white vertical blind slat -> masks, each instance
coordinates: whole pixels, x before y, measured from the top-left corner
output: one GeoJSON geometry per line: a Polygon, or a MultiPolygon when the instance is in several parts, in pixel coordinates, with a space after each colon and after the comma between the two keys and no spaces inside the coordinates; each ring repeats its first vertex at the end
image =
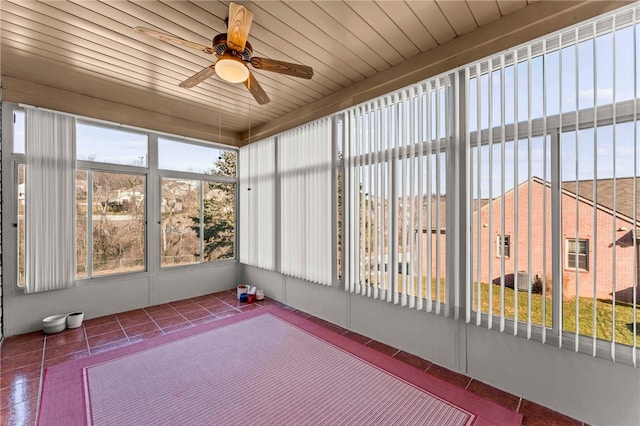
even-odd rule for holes
{"type": "Polygon", "coordinates": [[[424,176],[424,156],[423,145],[426,139],[424,132],[424,108],[423,108],[425,96],[423,83],[417,86],[417,112],[418,122],[416,123],[417,129],[417,141],[419,149],[417,155],[418,166],[417,175],[418,182],[417,213],[417,223],[418,225],[416,233],[417,245],[417,258],[418,262],[417,267],[418,292],[417,297],[417,309],[422,311],[423,307],[424,289],[424,268],[423,259],[424,249],[423,244],[425,233],[423,211],[423,205],[425,197],[424,176]]]}
{"type": "MultiPolygon", "coordinates": [[[[594,161],[594,176],[592,188],[593,194],[593,200],[597,200],[598,158],[597,152],[598,138],[598,134],[597,129],[594,129],[593,157],[594,161]]],[[[595,356],[597,352],[597,303],[593,303],[592,331],[592,356],[595,356]]],[[[593,268],[593,301],[597,301],[597,283],[598,249],[597,245],[594,245],[593,268]]],[[[596,34],[596,23],[594,22],[592,28],[593,33],[592,46],[594,63],[596,63],[598,57],[597,53],[596,34]]],[[[597,221],[597,203],[593,203],[593,235],[597,235],[598,224],[597,221]]],[[[597,100],[597,96],[593,96],[594,118],[594,123],[598,123],[597,100]]],[[[592,83],[594,90],[597,86],[597,82],[598,72],[597,67],[594,67],[593,74],[593,81],[592,83]]]]}
{"type": "Polygon", "coordinates": [[[477,184],[476,190],[477,192],[476,208],[477,224],[477,241],[476,248],[477,252],[475,257],[477,270],[476,279],[477,286],[476,291],[477,302],[476,305],[476,324],[480,326],[482,318],[482,260],[482,219],[481,215],[482,185],[482,139],[481,135],[482,123],[480,111],[482,106],[481,73],[481,66],[478,62],[475,67],[476,89],[476,144],[476,152],[477,184]]]}
{"type": "MultiPolygon", "coordinates": [[[[488,218],[488,226],[489,244],[493,244],[495,239],[493,228],[493,180],[491,177],[493,173],[493,96],[492,77],[493,73],[491,59],[488,63],[488,91],[487,95],[488,101],[488,125],[489,129],[488,142],[488,171],[489,175],[488,194],[489,205],[488,218]]],[[[489,304],[488,313],[488,328],[493,328],[493,299],[492,282],[487,283],[489,284],[488,300],[489,304]]],[[[488,262],[488,276],[490,280],[493,276],[492,248],[487,252],[488,262]]]]}
{"type": "MultiPolygon", "coordinates": [[[[637,216],[638,212],[637,207],[638,199],[637,194],[638,184],[637,180],[638,172],[637,155],[638,157],[638,142],[637,101],[634,99],[633,106],[633,156],[634,159],[633,164],[634,174],[633,183],[633,229],[635,233],[638,228],[637,216]]],[[[633,366],[637,367],[638,329],[638,320],[637,316],[638,300],[637,301],[638,291],[633,293],[632,301],[633,313],[633,323],[632,332],[633,336],[632,357],[633,366]]],[[[637,45],[637,25],[633,25],[633,60],[634,68],[638,68],[637,45]]],[[[638,257],[635,255],[633,265],[633,282],[638,283],[638,257]]],[[[634,97],[638,95],[638,78],[637,73],[634,73],[633,84],[634,97]]],[[[638,245],[637,238],[633,238],[633,248],[634,252],[638,252],[638,245]]],[[[637,10],[633,9],[633,21],[635,24],[637,17],[637,10]]]]}
{"type": "MultiPolygon", "coordinates": [[[[519,288],[519,274],[516,272],[519,271],[518,259],[519,253],[518,213],[519,197],[518,185],[519,179],[518,174],[519,170],[518,166],[519,162],[519,137],[514,136],[514,172],[513,176],[514,182],[514,196],[513,205],[514,213],[513,236],[513,245],[514,267],[513,269],[516,273],[514,279],[514,290],[519,288]]],[[[514,127],[514,135],[518,135],[518,108],[518,50],[513,53],[513,83],[514,127]]],[[[519,318],[519,297],[514,297],[514,318],[519,318]]],[[[518,327],[514,325],[513,330],[514,336],[518,334],[518,327]]],[[[543,98],[546,87],[543,82],[543,98]]],[[[530,281],[530,275],[527,279],[530,281]]]]}
{"type": "Polygon", "coordinates": [[[506,207],[505,192],[506,181],[505,158],[505,91],[505,77],[504,56],[501,54],[499,71],[500,79],[500,147],[501,151],[500,158],[501,162],[500,171],[501,186],[500,203],[500,227],[501,249],[502,255],[500,259],[501,276],[500,281],[500,331],[503,332],[505,328],[505,263],[506,257],[505,253],[506,249],[505,214],[506,207]]]}
{"type": "Polygon", "coordinates": [[[427,264],[425,276],[427,281],[426,300],[427,298],[426,308],[428,312],[432,312],[433,308],[433,278],[434,270],[433,266],[434,262],[433,239],[435,234],[436,239],[438,234],[434,232],[433,219],[433,206],[434,194],[433,190],[434,186],[433,177],[433,159],[437,158],[433,153],[432,133],[434,125],[433,121],[434,113],[434,108],[432,108],[432,93],[434,89],[433,82],[428,82],[426,96],[426,156],[426,183],[427,203],[426,210],[427,214],[426,227],[426,254],[427,264]]]}
{"type": "MultiPolygon", "coordinates": [[[[617,128],[616,130],[617,118],[617,108],[613,108],[613,116],[612,120],[613,128],[612,140],[613,156],[613,210],[612,233],[612,305],[613,305],[612,314],[611,354],[614,362],[616,358],[616,328],[617,324],[616,317],[616,306],[617,256],[617,236],[616,238],[618,216],[617,211],[617,175],[616,164],[617,128]]],[[[612,86],[612,104],[616,105],[616,19],[614,14],[612,24],[612,73],[613,77],[612,86]]],[[[576,335],[578,333],[576,326],[576,335]]]]}
{"type": "Polygon", "coordinates": [[[435,211],[436,219],[435,234],[436,254],[435,258],[436,268],[435,279],[436,277],[436,305],[435,310],[436,314],[440,314],[442,302],[441,297],[442,292],[441,285],[442,280],[440,260],[441,254],[441,184],[440,180],[442,174],[441,167],[441,139],[442,135],[441,122],[442,115],[441,106],[441,83],[439,79],[435,79],[435,136],[436,146],[435,150],[436,162],[435,168],[436,176],[436,206],[435,211]]]}
{"type": "Polygon", "coordinates": [[[409,308],[415,308],[415,271],[416,260],[414,255],[415,251],[416,228],[415,219],[415,206],[418,199],[416,192],[416,168],[415,164],[416,156],[416,144],[417,144],[415,127],[417,119],[415,115],[415,106],[416,98],[414,95],[413,89],[409,89],[410,91],[408,102],[409,127],[408,131],[409,155],[409,175],[410,179],[409,190],[409,225],[408,229],[409,249],[410,255],[407,256],[409,270],[408,273],[408,282],[409,308]]]}

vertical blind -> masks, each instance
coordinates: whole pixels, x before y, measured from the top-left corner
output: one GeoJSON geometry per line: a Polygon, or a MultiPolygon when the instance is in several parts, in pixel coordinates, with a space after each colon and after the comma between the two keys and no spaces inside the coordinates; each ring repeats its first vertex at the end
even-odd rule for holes
{"type": "Polygon", "coordinates": [[[332,216],[333,209],[332,179],[333,127],[331,118],[325,118],[286,132],[278,136],[278,168],[280,180],[281,273],[325,285],[332,285],[332,216]]]}
{"type": "Polygon", "coordinates": [[[240,248],[239,253],[239,259],[243,263],[269,270],[275,270],[275,218],[276,184],[275,137],[266,139],[240,148],[239,161],[239,200],[240,204],[239,215],[240,248]]]}
{"type": "Polygon", "coordinates": [[[25,172],[25,211],[27,212],[25,226],[25,257],[26,261],[25,292],[32,293],[67,288],[75,285],[76,257],[71,254],[76,252],[75,231],[75,163],[74,140],[75,118],[66,115],[29,108],[26,111],[25,158],[26,163],[25,172]]]}
{"type": "Polygon", "coordinates": [[[470,164],[468,170],[470,231],[466,241],[472,250],[467,293],[471,296],[467,321],[614,360],[622,356],[635,364],[638,332],[638,245],[637,241],[638,175],[638,128],[637,124],[638,72],[638,34],[637,13],[635,8],[552,35],[495,57],[465,67],[466,140],[470,164]]]}
{"type": "Polygon", "coordinates": [[[446,301],[447,278],[444,273],[445,260],[446,172],[446,149],[452,133],[451,84],[450,76],[442,76],[379,98],[347,110],[344,116],[345,139],[344,148],[344,190],[345,194],[344,223],[345,290],[397,304],[439,313],[446,301]]]}

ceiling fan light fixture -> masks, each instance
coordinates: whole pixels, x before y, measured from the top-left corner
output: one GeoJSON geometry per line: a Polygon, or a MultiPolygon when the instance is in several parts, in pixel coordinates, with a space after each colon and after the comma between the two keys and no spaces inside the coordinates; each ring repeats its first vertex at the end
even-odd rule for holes
{"type": "Polygon", "coordinates": [[[246,65],[240,60],[232,56],[225,56],[219,58],[215,65],[215,71],[218,76],[224,80],[231,83],[241,83],[247,80],[249,76],[249,71],[246,65]]]}

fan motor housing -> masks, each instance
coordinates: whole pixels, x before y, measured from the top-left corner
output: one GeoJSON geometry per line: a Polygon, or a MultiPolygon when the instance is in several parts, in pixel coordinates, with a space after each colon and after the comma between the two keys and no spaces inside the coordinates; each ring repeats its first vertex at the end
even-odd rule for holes
{"type": "Polygon", "coordinates": [[[253,52],[252,47],[248,41],[246,42],[244,50],[242,52],[238,52],[230,48],[227,43],[227,33],[222,33],[215,36],[213,40],[213,47],[215,51],[216,56],[221,56],[225,54],[228,54],[239,57],[241,59],[246,62],[250,62],[253,52]]]}

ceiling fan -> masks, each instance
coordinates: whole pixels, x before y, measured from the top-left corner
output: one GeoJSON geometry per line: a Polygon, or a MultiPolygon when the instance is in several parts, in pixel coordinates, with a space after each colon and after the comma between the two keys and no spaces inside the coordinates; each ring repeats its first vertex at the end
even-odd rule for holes
{"type": "Polygon", "coordinates": [[[180,87],[189,88],[193,87],[215,74],[224,80],[231,83],[243,83],[261,106],[271,101],[246,64],[251,63],[253,68],[308,79],[313,77],[313,69],[307,66],[253,56],[253,50],[247,39],[253,16],[251,12],[243,6],[230,1],[227,33],[222,33],[215,36],[211,47],[199,43],[193,42],[168,34],[142,27],[134,27],[135,30],[154,38],[189,47],[210,54],[215,54],[218,60],[179,84],[180,87]]]}

